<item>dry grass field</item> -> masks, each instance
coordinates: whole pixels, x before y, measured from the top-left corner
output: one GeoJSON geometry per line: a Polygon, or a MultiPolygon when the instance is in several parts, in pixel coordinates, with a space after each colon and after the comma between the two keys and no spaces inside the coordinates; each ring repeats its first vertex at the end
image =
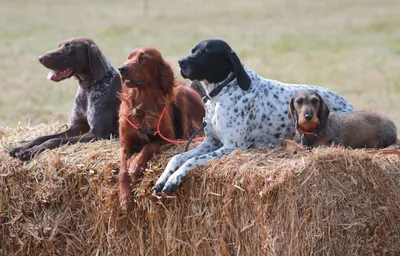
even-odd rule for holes
{"type": "Polygon", "coordinates": [[[400,124],[399,101],[400,89],[400,4],[398,0],[354,0],[320,1],[302,0],[292,1],[270,0],[237,1],[217,0],[192,1],[186,0],[149,0],[147,9],[143,1],[113,1],[109,0],[89,1],[18,0],[8,1],[3,0],[0,4],[0,125],[14,127],[18,125],[24,126],[55,121],[67,124],[72,101],[78,83],[73,79],[57,83],[46,80],[47,70],[38,63],[37,57],[44,52],[54,48],[64,39],[77,36],[91,36],[115,66],[119,66],[124,61],[131,50],[141,46],[153,46],[159,48],[166,58],[171,61],[177,70],[176,60],[187,54],[198,41],[209,38],[221,38],[230,43],[246,66],[266,77],[288,82],[320,85],[340,92],[359,109],[368,109],[386,114],[400,124]]]}

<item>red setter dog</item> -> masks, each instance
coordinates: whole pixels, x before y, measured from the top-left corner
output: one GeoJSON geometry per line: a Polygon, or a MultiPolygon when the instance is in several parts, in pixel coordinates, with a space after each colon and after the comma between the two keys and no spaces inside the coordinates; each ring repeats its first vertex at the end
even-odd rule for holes
{"type": "Polygon", "coordinates": [[[180,82],[175,81],[173,71],[170,65],[164,61],[160,52],[154,48],[147,47],[134,50],[129,56],[127,61],[119,68],[123,88],[121,95],[121,105],[119,115],[119,128],[121,149],[121,165],[119,177],[120,203],[121,207],[126,210],[129,208],[131,191],[129,186],[130,182],[130,175],[136,181],[146,167],[147,162],[161,146],[168,143],[161,136],[171,139],[188,139],[201,125],[205,114],[203,104],[200,96],[197,92],[180,82]]]}

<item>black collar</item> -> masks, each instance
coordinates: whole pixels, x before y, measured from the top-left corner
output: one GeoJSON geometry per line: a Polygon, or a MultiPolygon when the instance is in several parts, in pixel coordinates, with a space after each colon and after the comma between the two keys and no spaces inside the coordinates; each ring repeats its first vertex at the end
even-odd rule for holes
{"type": "Polygon", "coordinates": [[[218,85],[208,94],[202,98],[203,102],[206,103],[207,103],[207,101],[212,99],[214,97],[218,95],[224,87],[232,81],[233,81],[235,77],[234,73],[230,73],[228,77],[222,82],[218,85]]]}

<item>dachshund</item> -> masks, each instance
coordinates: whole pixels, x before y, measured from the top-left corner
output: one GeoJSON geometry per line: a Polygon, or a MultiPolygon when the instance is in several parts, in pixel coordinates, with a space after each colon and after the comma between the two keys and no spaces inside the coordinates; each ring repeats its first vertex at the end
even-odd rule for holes
{"type": "Polygon", "coordinates": [[[332,113],[324,100],[316,91],[310,90],[302,90],[297,92],[291,99],[289,104],[288,117],[296,129],[295,142],[307,147],[327,146],[336,145],[354,149],[357,148],[385,148],[397,144],[397,129],[395,123],[391,120],[379,114],[365,111],[357,111],[340,114],[332,113]]]}
{"type": "Polygon", "coordinates": [[[121,167],[119,175],[120,205],[125,211],[131,206],[130,199],[131,191],[129,187],[131,175],[135,183],[143,171],[148,161],[162,145],[169,143],[165,138],[173,140],[178,139],[187,139],[201,126],[205,112],[200,95],[193,89],[181,82],[175,80],[172,68],[163,58],[161,54],[157,49],[149,47],[135,49],[128,57],[128,61],[119,67],[120,75],[123,87],[120,97],[122,101],[119,114],[121,157],[121,167]]]}

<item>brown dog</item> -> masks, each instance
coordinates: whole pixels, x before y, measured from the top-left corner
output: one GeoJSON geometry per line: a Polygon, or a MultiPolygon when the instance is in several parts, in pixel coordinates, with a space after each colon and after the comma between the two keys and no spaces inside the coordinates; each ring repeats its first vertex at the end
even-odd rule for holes
{"type": "Polygon", "coordinates": [[[188,139],[201,125],[205,114],[203,104],[200,97],[194,90],[175,80],[172,68],[163,59],[160,52],[154,48],[147,47],[134,50],[128,57],[128,61],[119,68],[123,85],[119,123],[121,149],[121,167],[119,176],[120,204],[123,209],[128,209],[131,192],[129,185],[130,181],[129,174],[136,180],[142,173],[148,161],[161,146],[170,142],[162,138],[173,139],[188,139]]]}
{"type": "Polygon", "coordinates": [[[79,86],[75,98],[70,119],[70,127],[67,131],[51,135],[39,137],[33,140],[21,147],[15,148],[10,151],[10,155],[18,158],[22,160],[27,160],[47,149],[52,149],[64,144],[72,144],[78,142],[87,142],[99,139],[105,139],[118,134],[118,110],[120,105],[120,101],[118,95],[121,89],[121,82],[118,73],[106,58],[92,39],[86,38],[72,38],[61,43],[58,49],[50,51],[39,57],[39,60],[42,65],[51,70],[47,78],[57,83],[58,82],[71,77],[75,77],[79,82],[79,86]]]}
{"type": "Polygon", "coordinates": [[[393,121],[379,114],[363,111],[359,111],[342,114],[331,113],[327,105],[321,96],[313,90],[303,90],[296,93],[292,98],[289,106],[288,117],[293,123],[296,129],[295,141],[305,146],[314,147],[325,145],[329,146],[333,144],[353,148],[384,148],[396,144],[397,140],[397,128],[393,121]]]}

